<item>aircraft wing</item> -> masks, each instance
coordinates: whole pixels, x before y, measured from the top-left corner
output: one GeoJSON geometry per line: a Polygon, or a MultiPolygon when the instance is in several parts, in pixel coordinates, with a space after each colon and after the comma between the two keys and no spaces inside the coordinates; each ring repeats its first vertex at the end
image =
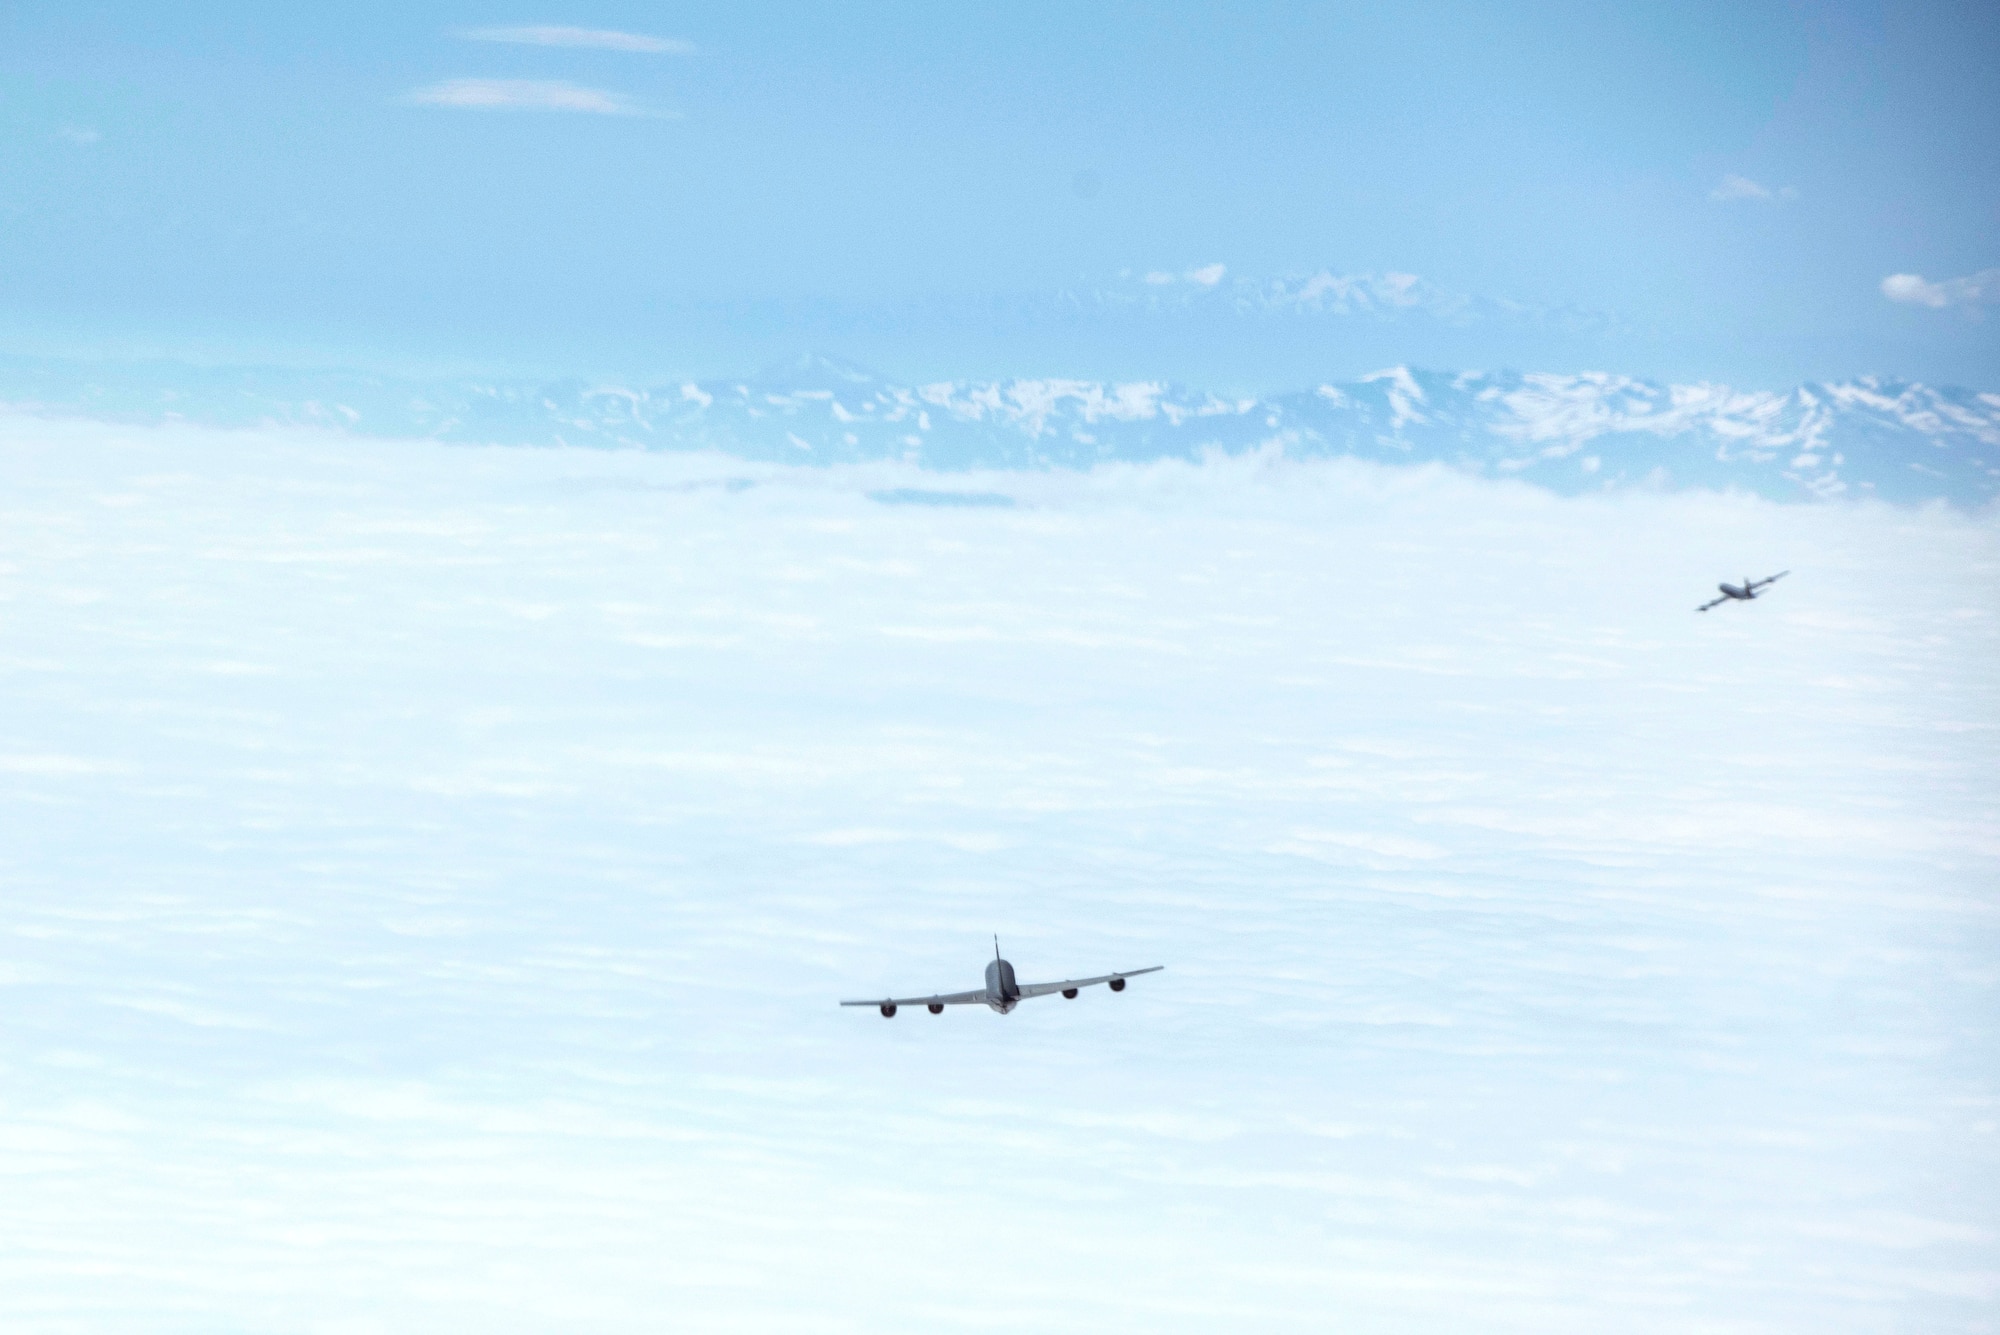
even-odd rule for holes
{"type": "Polygon", "coordinates": [[[936,1004],[950,1005],[969,1004],[984,1004],[989,997],[984,989],[975,991],[914,997],[861,1000],[845,1000],[839,1003],[843,1006],[880,1006],[884,1005],[909,1006],[936,1004]]]}
{"type": "Polygon", "coordinates": [[[1019,996],[1024,999],[1110,982],[1115,979],[1128,978],[1161,970],[1165,966],[1152,966],[1142,969],[1081,979],[1023,985],[1019,989],[1019,996]]]}
{"type": "Polygon", "coordinates": [[[1695,609],[1699,612],[1704,612],[1712,608],[1725,602],[1729,601],[1728,596],[1725,595],[1712,600],[1699,606],[1695,609]]]}
{"type": "Polygon", "coordinates": [[[1770,585],[1789,574],[1789,570],[1780,572],[1762,580],[1754,581],[1749,587],[1753,590],[1770,585]]]}

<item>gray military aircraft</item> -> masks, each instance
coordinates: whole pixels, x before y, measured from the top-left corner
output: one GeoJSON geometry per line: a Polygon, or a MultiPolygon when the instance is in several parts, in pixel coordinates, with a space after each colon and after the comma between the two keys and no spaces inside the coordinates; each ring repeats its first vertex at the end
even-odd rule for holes
{"type": "Polygon", "coordinates": [[[995,942],[995,960],[986,966],[984,988],[973,991],[891,999],[841,1001],[841,1006],[876,1006],[884,1017],[893,1017],[901,1005],[925,1005],[932,1014],[941,1013],[946,1005],[985,1004],[1000,1014],[1007,1014],[1022,1000],[1060,992],[1066,999],[1075,999],[1080,988],[1105,983],[1114,993],[1124,990],[1128,978],[1164,969],[1160,966],[1087,978],[1023,985],[1017,983],[1012,964],[1001,957],[996,935],[995,942]]]}
{"type": "Polygon", "coordinates": [[[1703,612],[1729,601],[1750,601],[1760,596],[1760,591],[1788,574],[1788,569],[1761,580],[1750,580],[1747,576],[1741,587],[1724,582],[1718,585],[1721,596],[1700,606],[1695,610],[1703,612]]]}

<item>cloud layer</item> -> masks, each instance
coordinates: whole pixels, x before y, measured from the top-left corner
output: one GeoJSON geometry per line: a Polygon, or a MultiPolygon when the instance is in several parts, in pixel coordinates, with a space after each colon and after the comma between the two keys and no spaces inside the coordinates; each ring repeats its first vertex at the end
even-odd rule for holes
{"type": "Polygon", "coordinates": [[[1238,461],[945,477],[893,464],[811,471],[709,457],[0,421],[9,521],[0,528],[0,803],[7,811],[0,1043],[0,1326],[124,1331],[297,1328],[493,1329],[704,1330],[1326,1330],[1427,1332],[1974,1331],[1991,1315],[2000,1209],[1987,1192],[1995,1099],[1992,895],[2000,859],[1991,728],[2000,700],[1994,521],[1873,506],[1776,507],[1738,496],[1570,499],[1439,471],[1238,461]],[[1027,978],[1165,962],[1126,994],[886,1020],[833,1006],[839,996],[975,985],[993,930],[1027,978]],[[1757,605],[1691,613],[1716,580],[1792,568],[1757,605]],[[956,488],[1014,498],[1013,508],[871,503],[956,488]]]}

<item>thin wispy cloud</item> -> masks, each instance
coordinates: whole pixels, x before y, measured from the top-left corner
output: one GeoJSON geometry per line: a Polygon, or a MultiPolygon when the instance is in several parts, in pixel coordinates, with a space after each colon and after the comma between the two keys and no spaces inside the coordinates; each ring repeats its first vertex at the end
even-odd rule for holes
{"type": "Polygon", "coordinates": [[[1976,307],[2000,302],[2000,268],[1991,268],[1974,274],[1934,282],[1914,273],[1893,274],[1884,278],[1879,286],[1883,296],[1894,302],[1940,309],[1955,306],[1976,307]]]}
{"type": "MultiPolygon", "coordinates": [[[[1223,302],[1239,310],[1294,310],[1335,314],[1382,313],[1418,308],[1459,315],[1470,299],[1440,290],[1416,275],[1402,272],[1343,274],[1322,270],[1312,274],[1259,281],[1240,277],[1225,282],[1229,272],[1223,263],[1212,263],[1178,272],[1157,270],[1138,275],[1139,290],[1153,300],[1175,305],[1223,302]]],[[[1105,293],[1105,299],[1115,302],[1123,295],[1115,289],[1105,293]]]]}
{"type": "Polygon", "coordinates": [[[610,30],[590,29],[557,25],[523,25],[486,27],[462,30],[457,34],[467,40],[495,43],[608,50],[645,54],[684,54],[694,50],[693,44],[684,40],[610,30]]]}
{"type": "Polygon", "coordinates": [[[1150,271],[1144,275],[1142,281],[1149,285],[1159,287],[1171,286],[1183,282],[1199,288],[1214,288],[1219,284],[1227,272],[1226,264],[1212,263],[1176,274],[1168,271],[1150,271]]]}
{"type": "Polygon", "coordinates": [[[1124,270],[1110,284],[1064,293],[1065,302],[1102,310],[1144,310],[1177,318],[1226,311],[1238,316],[1282,315],[1315,318],[1356,318],[1389,321],[1426,317],[1459,327],[1489,320],[1517,326],[1604,331],[1620,323],[1610,312],[1544,305],[1451,290],[1418,275],[1402,271],[1340,273],[1329,269],[1262,278],[1231,273],[1222,263],[1215,263],[1178,270],[1124,270]]]}
{"type": "Polygon", "coordinates": [[[405,100],[413,104],[469,110],[516,110],[565,112],[627,117],[670,116],[674,113],[659,112],[624,94],[560,81],[463,78],[445,81],[410,93],[405,100]]]}
{"type": "Polygon", "coordinates": [[[67,124],[56,130],[57,137],[70,143],[82,146],[94,145],[101,140],[101,133],[93,128],[67,124]]]}
{"type": "Polygon", "coordinates": [[[1753,201],[1770,203],[1797,199],[1798,193],[1794,187],[1786,186],[1774,190],[1752,179],[1740,175],[1730,174],[1724,176],[1721,181],[1709,194],[1709,199],[1717,201],[1753,201]]]}
{"type": "Polygon", "coordinates": [[[1415,274],[1396,272],[1350,275],[1336,275],[1324,270],[1304,278],[1277,280],[1265,285],[1266,302],[1275,307],[1335,310],[1409,308],[1428,305],[1441,309],[1463,304],[1463,299],[1437,290],[1415,274]]]}

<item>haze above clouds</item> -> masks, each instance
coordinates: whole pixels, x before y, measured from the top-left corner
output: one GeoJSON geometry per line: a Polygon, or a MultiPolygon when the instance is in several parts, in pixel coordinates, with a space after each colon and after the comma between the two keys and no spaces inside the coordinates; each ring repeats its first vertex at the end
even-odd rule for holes
{"type": "Polygon", "coordinates": [[[1699,495],[1568,499],[1439,470],[1252,460],[939,479],[892,463],[807,471],[708,456],[485,448],[2,420],[10,485],[0,503],[0,782],[10,929],[1,939],[0,1322],[15,1330],[434,1328],[746,1329],[1106,1328],[1433,1331],[1984,1330],[1996,1301],[1995,792],[2000,535],[1991,516],[1699,495]],[[1123,995],[884,1021],[837,998],[974,983],[992,930],[1028,978],[1165,962],[1123,995]],[[1716,578],[1796,571],[1762,602],[1692,613],[1716,578]]]}

